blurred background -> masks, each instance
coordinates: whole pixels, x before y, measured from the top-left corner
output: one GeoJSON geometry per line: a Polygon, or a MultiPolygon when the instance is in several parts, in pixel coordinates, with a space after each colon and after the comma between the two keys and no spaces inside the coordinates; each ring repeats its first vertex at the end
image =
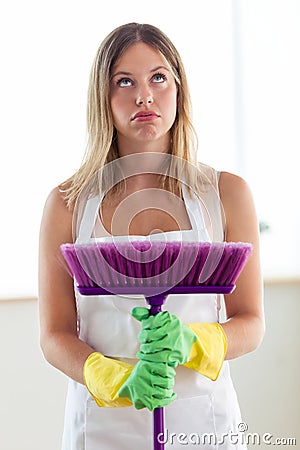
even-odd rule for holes
{"type": "MultiPolygon", "coordinates": [[[[264,280],[267,331],[264,342],[257,351],[232,362],[232,373],[249,433],[273,434],[273,448],[277,448],[276,438],[297,438],[295,448],[300,448],[300,393],[297,377],[299,372],[300,252],[299,160],[300,140],[300,2],[296,0],[193,0],[146,3],[134,0],[127,3],[117,0],[109,4],[95,0],[77,1],[64,0],[58,1],[16,0],[0,6],[1,77],[0,92],[1,131],[0,135],[1,157],[0,193],[1,197],[0,320],[1,370],[0,397],[0,449],[7,450],[52,450],[60,448],[67,378],[43,361],[38,342],[37,266],[39,225],[46,197],[52,188],[71,175],[80,165],[86,142],[85,112],[89,72],[99,44],[112,29],[127,22],[150,23],[162,29],[171,39],[180,52],[187,71],[192,98],[194,123],[199,139],[199,160],[221,170],[231,171],[245,178],[252,189],[261,226],[261,249],[264,280]]],[[[270,448],[267,444],[260,443],[259,448],[270,448]]]]}

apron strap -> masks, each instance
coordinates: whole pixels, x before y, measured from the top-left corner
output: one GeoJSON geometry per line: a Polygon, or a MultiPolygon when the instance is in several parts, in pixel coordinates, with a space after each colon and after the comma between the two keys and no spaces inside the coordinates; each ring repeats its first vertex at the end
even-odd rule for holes
{"type": "Polygon", "coordinates": [[[98,194],[97,196],[89,199],[86,204],[82,218],[79,230],[79,234],[76,241],[78,243],[85,243],[91,240],[92,235],[99,209],[100,204],[102,200],[103,196],[101,198],[98,194]]]}

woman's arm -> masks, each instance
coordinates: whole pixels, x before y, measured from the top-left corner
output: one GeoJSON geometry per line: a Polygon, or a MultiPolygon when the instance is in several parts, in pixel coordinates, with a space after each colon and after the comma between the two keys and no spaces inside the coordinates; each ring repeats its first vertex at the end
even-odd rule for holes
{"type": "Polygon", "coordinates": [[[63,194],[56,188],[50,194],[46,202],[43,215],[40,232],[39,265],[39,305],[41,338],[41,347],[47,361],[70,377],[83,384],[83,367],[86,359],[94,350],[77,337],[77,319],[73,280],[66,270],[66,266],[60,251],[60,245],[72,241],[72,211],[68,209],[63,198],[63,194]]]}
{"type": "Polygon", "coordinates": [[[263,337],[265,328],[264,321],[262,280],[260,267],[259,244],[259,230],[257,218],[251,192],[245,181],[241,178],[226,172],[222,172],[220,177],[219,186],[221,201],[224,209],[226,220],[226,241],[241,242],[250,242],[253,246],[253,251],[244,269],[240,275],[236,283],[236,288],[233,293],[229,295],[225,295],[226,315],[227,319],[222,325],[227,336],[228,344],[226,359],[232,359],[252,351],[258,347],[263,337]]]}

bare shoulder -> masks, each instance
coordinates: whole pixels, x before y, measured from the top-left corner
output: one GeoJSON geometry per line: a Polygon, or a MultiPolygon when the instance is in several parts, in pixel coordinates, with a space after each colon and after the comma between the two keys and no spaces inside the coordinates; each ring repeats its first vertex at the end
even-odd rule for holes
{"type": "Polygon", "coordinates": [[[50,192],[46,200],[45,205],[45,210],[51,212],[68,217],[68,216],[72,216],[73,212],[73,208],[68,206],[66,201],[65,199],[64,192],[59,188],[61,187],[57,186],[50,192]]]}
{"type": "Polygon", "coordinates": [[[237,199],[241,197],[249,195],[252,196],[251,191],[246,181],[241,177],[237,175],[227,172],[221,172],[220,176],[219,185],[220,194],[225,200],[228,198],[233,198],[233,197],[237,199]]]}
{"type": "Polygon", "coordinates": [[[45,207],[45,208],[50,209],[54,209],[62,213],[68,214],[72,214],[72,208],[69,208],[65,199],[64,192],[59,188],[61,187],[57,186],[51,190],[46,200],[45,207]]]}
{"type": "Polygon", "coordinates": [[[257,219],[255,207],[251,190],[247,182],[241,177],[228,172],[221,172],[219,183],[219,189],[221,202],[225,213],[227,230],[233,240],[244,239],[251,234],[250,230],[256,234],[257,223],[257,219]],[[242,235],[244,230],[245,236],[242,235]]]}
{"type": "Polygon", "coordinates": [[[71,239],[72,221],[73,213],[73,209],[67,206],[67,203],[64,197],[64,194],[58,186],[50,192],[46,200],[44,208],[42,221],[41,232],[45,231],[48,235],[53,235],[53,233],[61,234],[71,239]]]}
{"type": "Polygon", "coordinates": [[[227,172],[221,172],[219,183],[219,188],[220,196],[223,207],[231,210],[238,208],[247,208],[253,203],[253,199],[251,190],[247,182],[241,177],[231,173],[227,172]]]}

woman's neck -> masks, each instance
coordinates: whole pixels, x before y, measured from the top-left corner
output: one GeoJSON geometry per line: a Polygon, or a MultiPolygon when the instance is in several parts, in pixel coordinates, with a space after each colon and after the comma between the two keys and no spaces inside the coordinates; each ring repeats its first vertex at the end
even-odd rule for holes
{"type": "Polygon", "coordinates": [[[157,188],[159,187],[159,175],[151,173],[143,173],[141,174],[132,176],[126,179],[125,187],[126,193],[127,195],[136,191],[144,189],[157,188]]]}
{"type": "Polygon", "coordinates": [[[118,153],[120,157],[138,153],[147,153],[151,152],[156,153],[168,153],[170,149],[170,135],[168,132],[167,134],[157,139],[141,140],[134,140],[128,139],[124,136],[120,135],[119,134],[117,143],[118,149],[118,153]]]}

